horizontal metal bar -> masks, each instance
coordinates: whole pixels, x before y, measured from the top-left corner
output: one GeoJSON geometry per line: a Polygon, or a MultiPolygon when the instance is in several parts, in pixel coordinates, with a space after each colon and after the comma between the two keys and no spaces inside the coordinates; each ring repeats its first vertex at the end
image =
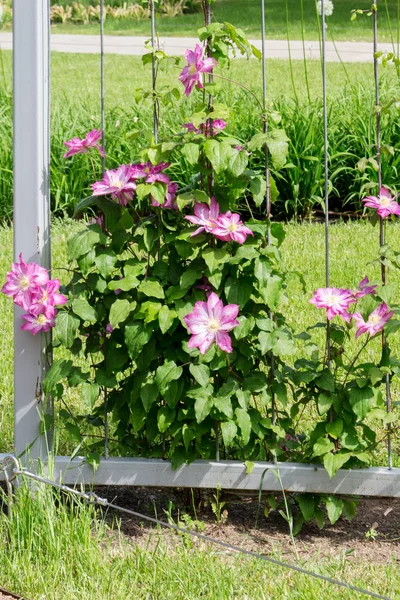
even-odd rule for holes
{"type": "Polygon", "coordinates": [[[318,464],[280,463],[276,466],[272,463],[256,463],[251,473],[247,476],[245,464],[237,461],[223,461],[219,462],[198,460],[188,465],[182,465],[177,471],[172,470],[170,462],[159,459],[121,458],[104,459],[95,473],[90,465],[86,464],[83,458],[76,458],[72,460],[68,457],[59,456],[55,458],[53,472],[47,475],[68,485],[81,484],[124,486],[216,488],[218,484],[224,489],[243,490],[259,490],[261,478],[263,491],[279,492],[282,486],[277,477],[278,472],[284,490],[290,492],[302,492],[383,497],[400,497],[400,468],[389,470],[385,468],[371,467],[367,469],[339,470],[333,479],[330,479],[324,467],[318,464]]]}

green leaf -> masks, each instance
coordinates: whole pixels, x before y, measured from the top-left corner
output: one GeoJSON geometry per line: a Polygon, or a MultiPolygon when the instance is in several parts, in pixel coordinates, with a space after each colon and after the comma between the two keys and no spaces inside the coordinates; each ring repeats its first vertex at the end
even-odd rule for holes
{"type": "Polygon", "coordinates": [[[348,520],[352,520],[356,515],[357,502],[352,500],[344,499],[343,502],[343,514],[348,520]]]}
{"type": "Polygon", "coordinates": [[[124,322],[132,311],[136,308],[136,302],[131,302],[125,299],[117,299],[111,306],[109,316],[109,321],[112,327],[116,326],[120,323],[124,322]]]}
{"type": "Polygon", "coordinates": [[[145,324],[149,323],[157,319],[158,319],[159,312],[163,305],[159,302],[147,301],[141,304],[139,312],[134,316],[138,319],[144,319],[145,324]]]}
{"type": "Polygon", "coordinates": [[[210,413],[212,406],[212,399],[207,396],[201,396],[196,398],[194,406],[196,418],[197,423],[201,423],[210,413]]]}
{"type": "Polygon", "coordinates": [[[342,513],[344,505],[343,500],[332,495],[326,497],[325,501],[328,517],[332,525],[338,520],[342,513]]]}
{"type": "Polygon", "coordinates": [[[310,522],[314,515],[315,509],[315,499],[314,495],[310,494],[301,494],[297,499],[298,504],[305,521],[310,522]]]}
{"type": "Polygon", "coordinates": [[[55,360],[52,364],[43,381],[43,390],[45,394],[51,394],[56,384],[69,375],[73,366],[72,361],[68,360],[55,360]]]}
{"type": "Polygon", "coordinates": [[[108,278],[111,274],[114,269],[117,260],[117,256],[111,248],[102,248],[96,256],[95,259],[95,263],[100,273],[104,278],[108,278]]]}
{"type": "Polygon", "coordinates": [[[199,145],[195,143],[186,143],[182,148],[181,153],[182,151],[182,154],[191,165],[194,165],[198,163],[200,151],[199,145]]]}
{"type": "Polygon", "coordinates": [[[244,446],[249,443],[251,430],[251,420],[249,415],[245,409],[241,408],[237,408],[235,411],[236,419],[241,431],[241,435],[244,446]]]}
{"type": "Polygon", "coordinates": [[[289,139],[286,135],[285,131],[281,129],[276,129],[268,131],[268,136],[267,143],[268,149],[271,155],[273,166],[278,170],[282,168],[286,164],[286,160],[288,152],[288,145],[289,139]]]}
{"type": "Polygon", "coordinates": [[[251,139],[248,145],[249,150],[252,151],[258,150],[262,148],[262,147],[266,145],[268,138],[268,134],[259,132],[254,135],[251,139]]]}
{"type": "Polygon", "coordinates": [[[146,325],[141,321],[134,321],[126,325],[124,335],[125,339],[125,343],[127,347],[128,352],[131,359],[135,359],[139,354],[143,348],[149,341],[152,335],[153,329],[151,325],[146,325]]]}
{"type": "Polygon", "coordinates": [[[230,257],[227,250],[225,248],[215,249],[209,248],[203,251],[202,256],[209,270],[210,274],[217,270],[222,268],[223,264],[228,261],[230,257]]]}
{"type": "Polygon", "coordinates": [[[315,381],[315,383],[318,387],[322,389],[330,392],[334,392],[335,390],[335,384],[333,376],[329,369],[324,369],[320,374],[315,381]]]}
{"type": "Polygon", "coordinates": [[[327,423],[325,428],[327,432],[332,438],[337,439],[338,439],[341,434],[343,430],[343,420],[341,419],[337,419],[331,423],[327,423]]]}
{"type": "Polygon", "coordinates": [[[350,452],[341,453],[341,452],[334,454],[330,452],[323,456],[323,463],[326,470],[330,478],[333,478],[337,471],[352,457],[352,453],[350,452]]]}
{"type": "Polygon", "coordinates": [[[129,275],[119,280],[113,280],[108,283],[108,289],[115,291],[115,290],[119,289],[123,291],[130,291],[136,288],[139,284],[139,280],[133,275],[129,275]]]}
{"type": "Polygon", "coordinates": [[[67,245],[68,257],[70,260],[74,260],[86,254],[93,249],[96,244],[102,242],[103,244],[106,240],[106,236],[102,232],[89,229],[80,232],[74,236],[69,240],[67,245]]]}
{"type": "Polygon", "coordinates": [[[246,474],[248,475],[252,475],[251,474],[254,469],[255,465],[255,463],[251,461],[245,461],[246,470],[246,474]]]}
{"type": "Polygon", "coordinates": [[[233,278],[231,277],[226,281],[224,290],[228,303],[233,304],[238,304],[242,310],[249,300],[253,289],[253,283],[250,277],[233,278]]]}
{"type": "Polygon", "coordinates": [[[331,407],[333,403],[333,397],[332,395],[327,393],[321,392],[317,398],[317,405],[318,411],[321,416],[327,413],[331,407]]]}
{"type": "Polygon", "coordinates": [[[231,399],[228,397],[217,397],[213,399],[213,404],[216,409],[230,419],[234,418],[233,417],[233,411],[231,399]]]}
{"type": "Polygon", "coordinates": [[[100,394],[100,389],[98,385],[89,383],[83,383],[82,388],[82,397],[86,404],[90,409],[93,409],[94,405],[100,394]]]}
{"type": "Polygon", "coordinates": [[[258,335],[258,339],[260,343],[260,348],[262,355],[264,355],[272,349],[274,345],[275,340],[275,336],[274,333],[269,333],[264,331],[260,331],[258,335]]]}
{"type": "Polygon", "coordinates": [[[256,373],[244,379],[244,385],[247,390],[254,393],[258,393],[262,391],[268,387],[268,382],[266,377],[264,373],[256,373]]]}
{"type": "Polygon", "coordinates": [[[206,155],[216,173],[218,174],[227,169],[230,160],[233,153],[236,152],[230,145],[224,142],[219,142],[214,139],[208,139],[205,143],[203,147],[206,155]]]}
{"type": "Polygon", "coordinates": [[[235,177],[239,177],[243,173],[246,168],[248,164],[248,156],[246,150],[236,151],[231,157],[228,168],[229,172],[235,177]]]}
{"type": "Polygon", "coordinates": [[[320,456],[332,451],[335,447],[333,442],[331,442],[328,438],[322,437],[320,437],[315,443],[313,447],[313,457],[315,457],[320,456]]]}
{"type": "Polygon", "coordinates": [[[259,176],[252,178],[250,182],[250,191],[253,197],[254,202],[257,207],[261,206],[261,205],[266,198],[267,187],[265,178],[260,175],[259,176]]]}
{"type": "Polygon", "coordinates": [[[373,407],[374,405],[374,400],[375,396],[374,391],[371,387],[367,386],[362,388],[354,387],[349,390],[349,398],[350,404],[354,412],[360,420],[364,419],[373,407]]]}
{"type": "Polygon", "coordinates": [[[93,324],[97,322],[98,318],[98,315],[95,308],[89,304],[87,300],[83,298],[78,298],[73,301],[71,306],[74,313],[80,317],[80,318],[93,324]]]}
{"type": "Polygon", "coordinates": [[[236,339],[239,340],[247,337],[253,329],[255,324],[255,320],[253,316],[246,317],[242,315],[238,317],[239,325],[234,328],[233,332],[236,339]]]}
{"type": "Polygon", "coordinates": [[[148,413],[150,409],[153,404],[158,398],[159,394],[157,385],[153,382],[154,383],[147,383],[142,386],[140,392],[140,397],[142,401],[144,409],[148,413]]]}
{"type": "Polygon", "coordinates": [[[221,428],[222,436],[224,444],[226,447],[230,447],[232,444],[234,439],[235,439],[237,432],[237,427],[235,423],[230,420],[228,421],[221,422],[221,428]]]}
{"type": "Polygon", "coordinates": [[[82,435],[78,426],[72,423],[67,422],[64,425],[65,430],[69,433],[72,438],[77,441],[80,442],[83,440],[82,435]]]}
{"type": "Polygon", "coordinates": [[[190,364],[189,369],[190,372],[196,381],[201,387],[205,387],[209,384],[210,376],[210,370],[206,365],[202,364],[198,365],[190,364]]]}
{"type": "Polygon", "coordinates": [[[147,417],[147,414],[141,402],[136,402],[131,408],[130,424],[132,424],[134,432],[139,432],[144,425],[147,417]]]}
{"type": "Polygon", "coordinates": [[[163,365],[159,366],[156,371],[155,380],[159,390],[162,395],[168,384],[174,380],[178,380],[182,376],[183,370],[181,366],[177,366],[174,361],[165,361],[163,365]]]}
{"type": "Polygon", "coordinates": [[[80,319],[73,315],[73,314],[61,311],[57,314],[54,334],[56,339],[61,342],[61,344],[67,348],[71,348],[75,341],[78,336],[78,328],[80,324],[80,319]]]}
{"type": "Polygon", "coordinates": [[[369,371],[368,375],[372,384],[373,385],[383,380],[384,374],[380,369],[376,367],[372,367],[369,371]]]}
{"type": "Polygon", "coordinates": [[[167,305],[163,305],[158,314],[158,319],[161,332],[164,334],[170,329],[177,315],[176,311],[169,309],[167,305]]]}
{"type": "Polygon", "coordinates": [[[138,289],[142,293],[149,297],[153,297],[163,299],[164,297],[164,292],[162,287],[159,282],[155,279],[148,278],[147,280],[143,280],[138,289]]]}
{"type": "Polygon", "coordinates": [[[163,433],[167,431],[167,430],[173,422],[175,417],[175,410],[168,407],[169,406],[165,406],[160,408],[157,414],[157,425],[160,432],[163,433]]]}

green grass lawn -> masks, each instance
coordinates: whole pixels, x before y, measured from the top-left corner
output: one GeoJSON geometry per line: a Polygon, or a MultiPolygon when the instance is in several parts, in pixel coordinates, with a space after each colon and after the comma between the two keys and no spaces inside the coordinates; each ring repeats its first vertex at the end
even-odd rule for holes
{"type": "MultiPolygon", "coordinates": [[[[351,9],[369,9],[372,3],[370,0],[334,0],[334,14],[328,18],[328,38],[332,36],[336,40],[356,41],[372,39],[372,18],[361,14],[354,23],[350,21],[351,9]]],[[[288,0],[288,29],[286,25],[285,0],[266,0],[266,34],[269,39],[285,39],[288,31],[290,39],[301,39],[302,20],[300,0],[288,0]]],[[[243,29],[249,37],[260,38],[260,0],[217,0],[213,7],[214,18],[218,21],[227,21],[243,29]]],[[[157,29],[160,35],[175,36],[196,36],[198,28],[202,26],[202,14],[192,14],[170,18],[164,17],[157,20],[157,29]]],[[[399,13],[398,0],[382,0],[380,4],[379,33],[381,41],[389,41],[391,29],[396,38],[399,13]]],[[[150,21],[138,21],[107,19],[105,25],[105,34],[124,35],[150,35],[150,21]]],[[[314,0],[304,0],[304,31],[306,39],[311,40],[318,39],[318,28],[314,0]]],[[[68,23],[64,25],[52,25],[52,31],[59,33],[85,33],[94,34],[98,32],[98,24],[74,25],[68,23]]]]}
{"type": "MultiPolygon", "coordinates": [[[[262,560],[242,556],[211,544],[172,534],[164,534],[157,529],[149,530],[133,519],[129,537],[109,528],[93,508],[78,501],[67,502],[50,488],[36,488],[36,493],[32,495],[31,490],[21,489],[11,518],[0,512],[0,584],[27,598],[56,600],[187,600],[319,600],[328,596],[345,600],[358,600],[359,594],[268,563],[262,560]]],[[[346,554],[340,540],[331,543],[332,555],[321,556],[312,549],[297,560],[293,551],[269,538],[268,529],[263,529],[258,545],[259,551],[277,560],[282,560],[341,581],[382,594],[394,600],[399,597],[400,576],[395,557],[396,552],[393,544],[387,544],[387,559],[377,563],[346,554]]],[[[258,538],[259,530],[250,526],[242,536],[243,542],[252,544],[252,537],[258,538]]],[[[220,538],[230,534],[215,526],[213,534],[220,538]]]]}

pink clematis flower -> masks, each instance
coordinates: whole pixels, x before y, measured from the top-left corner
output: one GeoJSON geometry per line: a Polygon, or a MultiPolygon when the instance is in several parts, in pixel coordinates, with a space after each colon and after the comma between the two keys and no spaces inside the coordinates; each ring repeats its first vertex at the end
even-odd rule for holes
{"type": "Polygon", "coordinates": [[[169,184],[171,179],[166,174],[161,172],[170,167],[170,163],[160,163],[156,165],[152,165],[151,161],[144,164],[143,163],[130,165],[130,175],[131,179],[135,180],[145,178],[145,183],[154,183],[159,182],[169,184]]]}
{"type": "Polygon", "coordinates": [[[174,210],[178,210],[178,207],[176,203],[176,193],[178,189],[178,184],[174,183],[170,183],[168,187],[167,194],[166,192],[164,204],[160,205],[152,196],[152,200],[151,205],[155,207],[161,206],[161,208],[174,210]]]}
{"type": "Polygon", "coordinates": [[[28,310],[32,315],[38,315],[46,311],[50,307],[57,305],[63,305],[67,302],[67,298],[62,294],[58,293],[61,285],[60,281],[57,279],[48,281],[43,287],[34,289],[32,296],[32,303],[28,310]]]}
{"type": "Polygon", "coordinates": [[[56,309],[52,306],[48,306],[44,311],[39,314],[30,313],[22,315],[22,320],[23,318],[26,322],[21,326],[20,330],[30,331],[34,335],[40,332],[46,332],[55,326],[55,317],[57,313],[56,309]]]}
{"type": "Polygon", "coordinates": [[[220,215],[216,221],[214,229],[212,230],[212,234],[219,239],[226,242],[235,241],[242,245],[246,240],[248,235],[254,235],[250,229],[243,224],[238,214],[229,212],[220,215]]]}
{"type": "Polygon", "coordinates": [[[389,311],[388,307],[384,301],[369,315],[368,321],[365,322],[360,312],[354,314],[354,319],[356,323],[356,338],[365,333],[368,333],[372,337],[382,330],[386,322],[390,320],[394,313],[393,311],[389,311]]]}
{"type": "Polygon", "coordinates": [[[64,142],[64,145],[69,148],[68,152],[64,154],[64,158],[67,158],[76,154],[82,154],[87,153],[90,148],[95,148],[99,151],[100,155],[104,157],[105,155],[103,150],[99,143],[102,136],[102,130],[93,130],[86,134],[85,138],[81,139],[76,137],[64,142]]]}
{"type": "MultiPolygon", "coordinates": [[[[187,123],[182,125],[182,127],[186,128],[188,132],[195,133],[197,135],[201,134],[205,134],[206,136],[210,136],[210,125],[208,120],[206,123],[202,123],[199,128],[196,128],[193,123],[187,123]]],[[[228,125],[223,119],[217,119],[212,122],[213,135],[217,135],[221,131],[228,125]]]]}
{"type": "Polygon", "coordinates": [[[189,215],[185,216],[185,219],[196,225],[200,225],[191,235],[191,237],[195,236],[204,231],[211,233],[216,226],[216,219],[218,219],[220,208],[215,198],[211,196],[210,207],[202,203],[194,203],[194,215],[189,215]]]}
{"type": "Polygon", "coordinates": [[[327,319],[329,320],[333,319],[337,314],[349,323],[351,316],[347,311],[348,307],[355,301],[353,294],[350,290],[338,288],[318,288],[309,302],[313,304],[318,308],[325,308],[326,310],[327,319]]]}
{"type": "Polygon", "coordinates": [[[223,351],[232,352],[232,345],[230,337],[227,332],[240,324],[236,318],[239,310],[239,306],[235,304],[230,304],[224,307],[222,302],[213,291],[209,296],[206,302],[200,301],[196,302],[192,313],[185,316],[184,320],[192,336],[187,344],[189,348],[199,348],[201,354],[205,354],[210,347],[215,342],[223,351]]]}
{"type": "Polygon", "coordinates": [[[200,289],[205,291],[207,292],[211,292],[213,289],[213,287],[206,276],[204,275],[203,275],[201,280],[200,280],[199,284],[195,286],[197,288],[195,289],[200,289]]]}
{"type": "Polygon", "coordinates": [[[104,215],[100,213],[97,217],[91,217],[88,222],[88,225],[92,225],[96,224],[100,226],[103,230],[105,224],[104,221],[104,215]]]}
{"type": "Polygon", "coordinates": [[[382,219],[386,218],[392,214],[400,216],[400,206],[392,196],[387,188],[381,187],[378,197],[370,196],[367,197],[362,200],[365,204],[365,206],[376,209],[378,214],[382,219]]]}
{"type": "Polygon", "coordinates": [[[376,289],[377,285],[369,285],[369,281],[368,277],[366,277],[359,283],[358,290],[354,292],[353,293],[353,297],[357,300],[365,296],[370,294],[372,295],[376,294],[376,289]]]}
{"type": "Polygon", "coordinates": [[[188,65],[184,68],[179,77],[179,79],[185,87],[185,93],[188,97],[196,84],[198,89],[203,89],[203,73],[208,73],[219,63],[213,58],[204,58],[205,51],[205,47],[198,44],[197,43],[194,52],[188,49],[185,51],[185,55],[188,65]]]}
{"type": "Polygon", "coordinates": [[[43,285],[46,285],[49,280],[47,270],[35,263],[26,263],[23,258],[21,253],[19,256],[20,263],[13,263],[11,271],[7,273],[6,281],[1,290],[6,296],[14,298],[14,303],[22,308],[28,312],[32,303],[33,294],[43,285]]]}
{"type": "Polygon", "coordinates": [[[136,188],[136,184],[131,180],[130,169],[128,166],[123,164],[118,169],[106,171],[102,180],[91,185],[93,192],[93,196],[111,195],[113,199],[117,200],[122,206],[126,206],[133,198],[134,192],[136,188]]]}

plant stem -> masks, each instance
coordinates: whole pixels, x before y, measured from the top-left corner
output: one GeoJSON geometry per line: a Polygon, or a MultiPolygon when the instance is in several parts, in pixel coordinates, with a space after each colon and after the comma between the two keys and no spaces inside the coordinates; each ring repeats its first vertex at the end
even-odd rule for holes
{"type": "Polygon", "coordinates": [[[350,365],[345,377],[344,381],[342,385],[341,390],[343,390],[347,381],[349,375],[353,368],[355,363],[363,351],[365,349],[371,338],[369,334],[368,335],[367,339],[361,348],[356,354],[350,365]]]}
{"type": "Polygon", "coordinates": [[[288,48],[290,73],[292,86],[292,87],[297,106],[299,102],[299,101],[296,88],[293,69],[293,65],[292,61],[290,44],[289,27],[289,17],[288,0],[286,0],[286,28],[288,48]]]}

